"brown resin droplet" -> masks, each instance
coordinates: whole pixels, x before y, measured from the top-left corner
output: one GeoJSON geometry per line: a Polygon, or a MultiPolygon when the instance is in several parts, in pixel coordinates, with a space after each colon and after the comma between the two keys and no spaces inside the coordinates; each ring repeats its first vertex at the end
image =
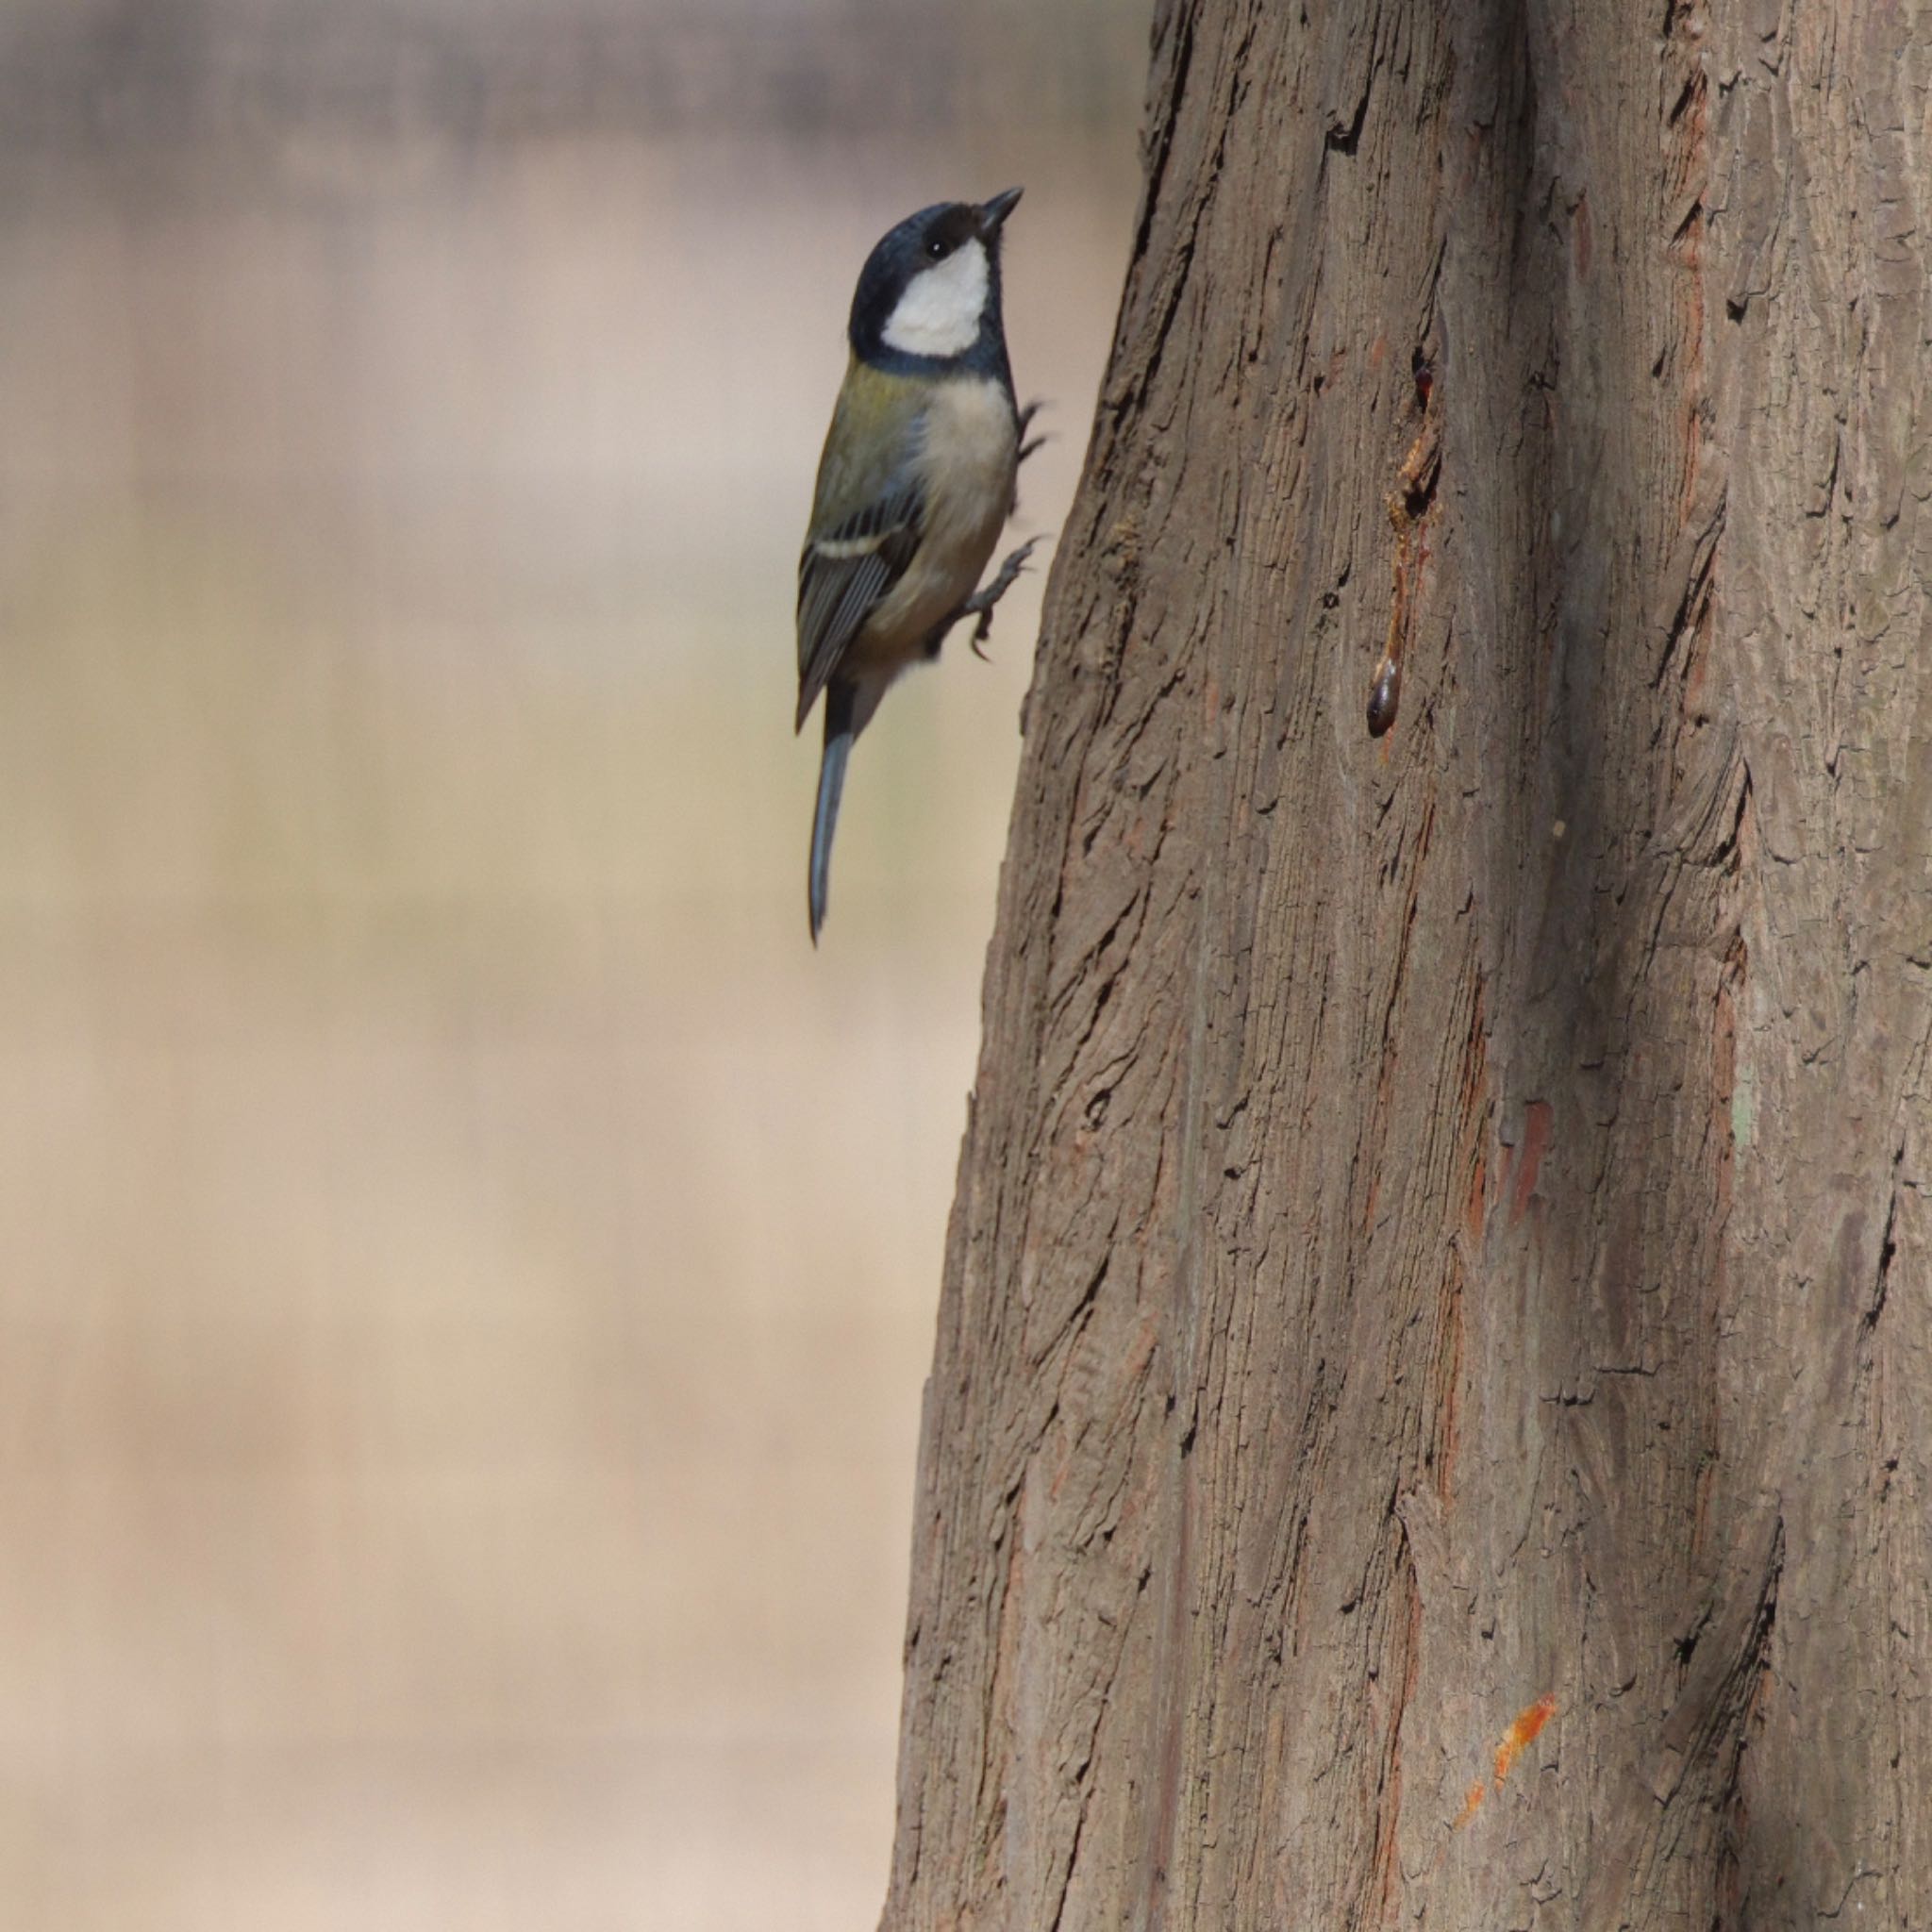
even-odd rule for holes
{"type": "Polygon", "coordinates": [[[1371,736],[1378,738],[1387,733],[1396,721],[1401,687],[1401,674],[1399,662],[1385,655],[1378,666],[1367,707],[1367,725],[1371,736]]]}

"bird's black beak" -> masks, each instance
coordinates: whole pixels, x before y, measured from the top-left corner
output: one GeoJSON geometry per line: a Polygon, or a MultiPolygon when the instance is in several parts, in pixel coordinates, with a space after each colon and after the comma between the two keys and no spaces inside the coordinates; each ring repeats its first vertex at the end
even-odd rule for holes
{"type": "Polygon", "coordinates": [[[1014,187],[995,195],[977,209],[981,235],[989,238],[998,232],[1008,216],[1020,200],[1024,191],[1022,187],[1014,187]]]}

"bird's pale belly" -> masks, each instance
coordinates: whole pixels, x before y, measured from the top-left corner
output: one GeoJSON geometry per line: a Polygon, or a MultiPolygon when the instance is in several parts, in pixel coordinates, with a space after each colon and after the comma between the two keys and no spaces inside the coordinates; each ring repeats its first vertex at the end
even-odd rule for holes
{"type": "Polygon", "coordinates": [[[1017,455],[1017,431],[1013,412],[1001,387],[988,380],[971,378],[944,384],[928,411],[927,446],[931,452],[924,537],[904,575],[854,639],[847,660],[851,667],[895,672],[924,654],[927,639],[976,588],[1012,506],[1017,455]]]}

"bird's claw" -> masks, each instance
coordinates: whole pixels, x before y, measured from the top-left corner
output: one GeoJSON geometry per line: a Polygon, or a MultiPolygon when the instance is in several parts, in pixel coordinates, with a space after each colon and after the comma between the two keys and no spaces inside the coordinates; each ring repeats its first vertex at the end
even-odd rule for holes
{"type": "Polygon", "coordinates": [[[1044,399],[1036,398],[1025,405],[1019,410],[1017,427],[1020,441],[1015,463],[1022,463],[1049,439],[1044,434],[1028,438],[1026,433],[1034,418],[1047,405],[1044,399]]]}
{"type": "Polygon", "coordinates": [[[989,638],[993,608],[1022,573],[1032,551],[1041,540],[1038,535],[1017,547],[1005,558],[994,577],[966,600],[960,608],[960,616],[975,615],[978,620],[969,641],[969,648],[983,661],[990,661],[981,646],[989,638]]]}

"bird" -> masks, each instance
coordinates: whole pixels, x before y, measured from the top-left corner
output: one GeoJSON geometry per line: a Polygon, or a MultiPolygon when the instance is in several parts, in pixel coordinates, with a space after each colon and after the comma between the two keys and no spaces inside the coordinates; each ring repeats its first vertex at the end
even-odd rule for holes
{"type": "Polygon", "coordinates": [[[810,843],[808,886],[809,931],[815,946],[825,918],[830,855],[849,754],[892,682],[910,666],[935,658],[954,625],[977,615],[976,650],[994,606],[1025,563],[1032,541],[1012,552],[984,590],[974,591],[1016,503],[1017,473],[1033,408],[1017,406],[1004,331],[1000,258],[1004,226],[1023,192],[1015,186],[981,203],[935,203],[900,221],[873,247],[857,281],[847,325],[848,363],[818,467],[809,524],[799,560],[796,615],[799,682],[795,731],[824,695],[824,741],[810,843]]]}

